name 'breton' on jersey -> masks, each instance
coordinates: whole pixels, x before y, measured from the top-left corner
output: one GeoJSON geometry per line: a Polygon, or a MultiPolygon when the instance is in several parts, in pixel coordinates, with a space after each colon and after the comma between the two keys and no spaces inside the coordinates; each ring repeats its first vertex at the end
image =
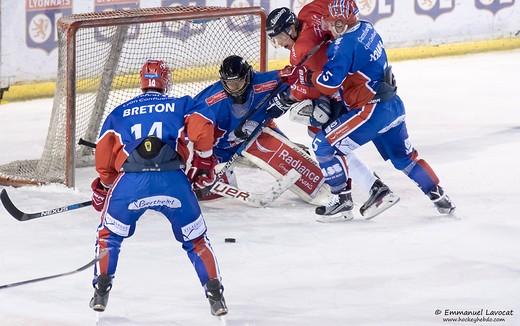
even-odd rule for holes
{"type": "Polygon", "coordinates": [[[155,104],[145,105],[129,108],[123,110],[123,117],[131,116],[136,115],[152,113],[161,113],[165,112],[166,113],[175,111],[175,104],[173,103],[157,103],[155,104]]]}
{"type": "Polygon", "coordinates": [[[176,151],[185,163],[189,155],[186,145],[186,138],[193,143],[194,149],[203,152],[211,150],[214,142],[214,129],[212,121],[196,110],[193,99],[189,96],[177,97],[171,97],[155,92],[146,92],[116,107],[107,117],[101,128],[96,148],[96,169],[103,183],[109,185],[114,182],[127,158],[141,143],[147,137],[152,136],[160,138],[164,144],[166,144],[176,151]]]}

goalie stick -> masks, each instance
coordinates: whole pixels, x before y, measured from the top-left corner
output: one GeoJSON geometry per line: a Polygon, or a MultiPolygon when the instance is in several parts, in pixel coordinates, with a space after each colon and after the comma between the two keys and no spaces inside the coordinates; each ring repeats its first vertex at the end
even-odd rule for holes
{"type": "Polygon", "coordinates": [[[23,212],[16,207],[9,197],[7,191],[3,188],[0,194],[0,199],[4,207],[9,214],[19,221],[25,221],[33,219],[65,212],[85,207],[92,205],[92,201],[87,201],[68,205],[38,212],[34,213],[27,213],[23,212]]]}
{"type": "Polygon", "coordinates": [[[78,268],[71,271],[51,275],[43,277],[32,279],[1,285],[0,286],[0,290],[24,285],[29,284],[35,283],[52,279],[66,276],[74,274],[83,271],[97,263],[101,259],[107,254],[108,250],[103,250],[100,254],[86,264],[78,268]]]}
{"type": "MultiPolygon", "coordinates": [[[[276,180],[276,183],[266,192],[261,194],[245,191],[227,183],[217,181],[212,185],[206,188],[210,192],[224,197],[234,199],[254,207],[263,207],[267,206],[278,198],[299,179],[301,175],[296,170],[292,170],[280,179],[276,180]]],[[[91,148],[95,148],[96,144],[81,138],[77,144],[86,146],[91,148]]],[[[222,170],[226,169],[226,164],[222,170]]],[[[219,174],[217,174],[217,179],[218,181],[219,174]]],[[[219,175],[222,177],[223,173],[219,175]]]]}

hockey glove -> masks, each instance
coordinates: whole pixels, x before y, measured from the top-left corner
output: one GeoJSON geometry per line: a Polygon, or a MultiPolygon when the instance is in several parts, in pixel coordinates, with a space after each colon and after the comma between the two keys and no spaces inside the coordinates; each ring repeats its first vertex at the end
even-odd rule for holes
{"type": "Polygon", "coordinates": [[[276,96],[271,99],[268,106],[266,110],[267,115],[272,118],[277,118],[281,116],[290,109],[291,105],[295,102],[290,98],[290,92],[287,90],[277,94],[276,96]]]}
{"type": "Polygon", "coordinates": [[[255,130],[259,123],[257,121],[251,120],[246,120],[246,121],[240,124],[231,132],[228,138],[228,141],[234,145],[238,144],[249,138],[249,137],[253,132],[255,130]]]}
{"type": "Polygon", "coordinates": [[[295,84],[293,83],[299,82],[302,84],[307,84],[307,85],[311,83],[312,76],[312,72],[305,66],[286,66],[281,70],[279,72],[279,76],[282,82],[286,82],[290,85],[295,84]]]}
{"type": "Polygon", "coordinates": [[[99,212],[103,210],[107,195],[109,188],[104,185],[101,181],[99,177],[95,179],[94,179],[91,185],[91,188],[93,192],[92,195],[92,204],[93,208],[99,212]]]}
{"type": "Polygon", "coordinates": [[[195,151],[191,166],[187,173],[188,178],[195,188],[201,189],[211,185],[216,181],[216,177],[215,168],[218,162],[217,158],[212,154],[206,157],[201,157],[199,152],[195,151]]]}
{"type": "Polygon", "coordinates": [[[310,121],[311,125],[316,127],[321,126],[327,123],[330,119],[332,115],[332,112],[329,98],[322,95],[317,99],[313,101],[314,108],[313,109],[312,116],[310,117],[310,121]]]}
{"type": "Polygon", "coordinates": [[[304,100],[307,99],[318,99],[321,94],[315,87],[300,83],[298,80],[295,84],[291,85],[290,90],[290,92],[291,98],[299,102],[304,100]]]}

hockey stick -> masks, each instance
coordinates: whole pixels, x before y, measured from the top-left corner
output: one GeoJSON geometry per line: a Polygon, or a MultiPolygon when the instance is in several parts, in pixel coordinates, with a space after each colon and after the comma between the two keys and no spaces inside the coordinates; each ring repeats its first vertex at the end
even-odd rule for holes
{"type": "Polygon", "coordinates": [[[275,180],[275,185],[272,186],[270,190],[262,194],[258,194],[244,191],[229,184],[218,181],[213,184],[209,190],[211,193],[238,200],[255,207],[265,207],[267,206],[278,198],[302,176],[295,170],[291,169],[287,174],[280,179],[275,180]]]}
{"type": "MultiPolygon", "coordinates": [[[[298,172],[294,171],[293,173],[289,173],[280,179],[276,180],[276,184],[269,190],[262,194],[258,194],[245,191],[226,183],[217,180],[208,190],[212,193],[224,197],[234,199],[255,207],[265,207],[279,197],[299,179],[300,175],[298,172]]],[[[97,147],[95,143],[80,138],[78,144],[93,148],[97,147]]]]}
{"type": "Polygon", "coordinates": [[[19,221],[25,221],[33,219],[65,212],[73,210],[92,205],[92,201],[87,201],[60,207],[42,211],[34,213],[27,213],[23,212],[16,207],[11,200],[8,195],[6,190],[3,188],[0,194],[0,199],[7,212],[12,216],[19,221]]]}
{"type": "Polygon", "coordinates": [[[100,260],[108,253],[108,250],[103,250],[100,255],[95,257],[95,258],[86,264],[74,270],[67,272],[56,274],[38,278],[12,283],[0,285],[0,290],[3,289],[10,288],[43,281],[66,276],[74,274],[83,271],[97,263],[100,260]]]}

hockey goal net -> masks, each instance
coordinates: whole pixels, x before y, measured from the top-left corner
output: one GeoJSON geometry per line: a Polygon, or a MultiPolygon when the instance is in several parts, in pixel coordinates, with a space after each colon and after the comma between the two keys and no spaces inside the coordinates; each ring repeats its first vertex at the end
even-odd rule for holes
{"type": "Polygon", "coordinates": [[[139,94],[139,70],[146,59],[164,59],[172,70],[172,87],[169,96],[195,95],[205,87],[218,79],[218,68],[224,58],[233,54],[243,56],[256,70],[265,71],[266,65],[265,11],[259,7],[230,8],[212,7],[185,7],[181,6],[81,14],[64,17],[58,22],[58,45],[59,57],[56,90],[46,141],[41,158],[16,161],[0,166],[0,184],[17,186],[29,184],[63,183],[71,187],[75,186],[74,173],[75,167],[92,163],[92,149],[77,145],[77,141],[81,138],[94,142],[104,119],[116,106],[139,94]]]}

